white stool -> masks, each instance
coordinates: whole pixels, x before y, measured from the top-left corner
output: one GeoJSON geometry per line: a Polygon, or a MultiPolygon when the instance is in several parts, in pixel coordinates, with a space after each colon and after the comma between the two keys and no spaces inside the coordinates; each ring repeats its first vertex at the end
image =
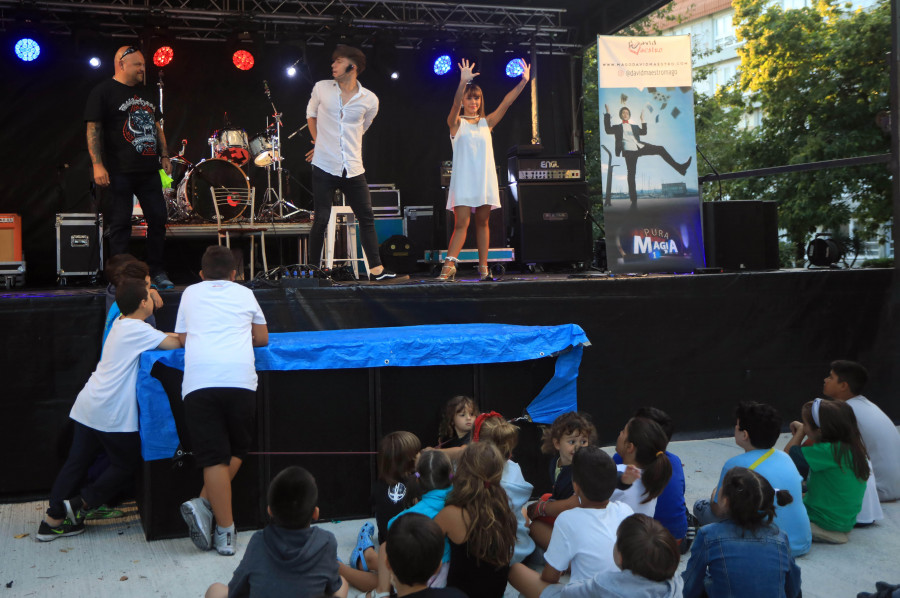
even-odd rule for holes
{"type": "Polygon", "coordinates": [[[356,234],[357,224],[355,216],[350,206],[332,206],[325,236],[325,267],[330,270],[335,262],[350,262],[355,277],[359,279],[358,262],[362,262],[367,273],[370,268],[363,248],[361,257],[357,257],[357,247],[356,234]],[[334,247],[338,215],[342,216],[342,225],[347,227],[347,258],[334,259],[334,247]]]}

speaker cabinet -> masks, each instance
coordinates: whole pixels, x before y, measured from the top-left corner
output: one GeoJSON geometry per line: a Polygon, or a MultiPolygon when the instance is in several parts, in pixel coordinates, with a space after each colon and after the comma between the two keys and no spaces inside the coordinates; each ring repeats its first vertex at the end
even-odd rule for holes
{"type": "Polygon", "coordinates": [[[777,213],[776,201],[739,200],[735,201],[703,202],[703,229],[707,266],[729,270],[767,270],[779,268],[779,255],[777,213]]]}
{"type": "Polygon", "coordinates": [[[565,182],[510,185],[510,192],[515,202],[516,223],[513,227],[517,260],[524,264],[559,262],[582,262],[590,264],[592,260],[592,237],[591,222],[585,212],[590,208],[586,182],[565,182]]]}

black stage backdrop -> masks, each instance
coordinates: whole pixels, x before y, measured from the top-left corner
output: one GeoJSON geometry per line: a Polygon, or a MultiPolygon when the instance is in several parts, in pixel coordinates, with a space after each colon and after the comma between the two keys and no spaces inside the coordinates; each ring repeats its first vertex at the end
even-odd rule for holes
{"type": "MultiPolygon", "coordinates": [[[[45,45],[36,65],[14,59],[0,60],[0,78],[3,82],[0,122],[6,156],[1,165],[0,213],[17,213],[23,216],[23,240],[29,285],[53,283],[56,273],[54,214],[58,212],[91,212],[93,207],[89,190],[90,163],[86,148],[83,109],[89,91],[102,79],[112,76],[111,59],[117,47],[130,41],[120,40],[106,47],[103,66],[92,70],[69,38],[60,38],[55,45],[45,45]]],[[[175,60],[164,69],[166,133],[171,153],[177,153],[182,139],[188,139],[187,158],[193,162],[209,157],[209,134],[223,126],[225,112],[233,125],[245,129],[251,138],[264,129],[273,108],[264,94],[263,79],[268,81],[276,107],[283,113],[285,166],[289,171],[287,198],[300,207],[311,208],[309,188],[310,167],[303,159],[311,144],[305,131],[288,141],[286,135],[306,123],[305,110],[314,81],[330,77],[330,49],[309,47],[294,79],[285,76],[285,67],[301,55],[273,44],[257,54],[257,63],[248,73],[235,69],[225,43],[179,42],[175,47],[175,60]]],[[[439,163],[453,157],[445,120],[458,82],[458,69],[441,78],[433,74],[430,53],[400,50],[383,59],[368,49],[370,64],[359,81],[380,96],[380,112],[364,139],[364,159],[369,183],[394,183],[400,188],[403,205],[432,205],[444,203],[439,183],[439,163]],[[389,77],[394,70],[400,75],[396,81],[389,77]]],[[[541,136],[548,155],[564,154],[572,148],[570,57],[543,55],[538,57],[541,136]]],[[[531,142],[531,116],[528,87],[493,133],[497,163],[504,164],[508,147],[531,142]]],[[[486,110],[493,110],[516,81],[502,74],[507,59],[481,54],[476,82],[484,89],[486,110]]],[[[249,172],[260,199],[264,191],[265,170],[254,167],[249,172]]],[[[148,57],[147,85],[156,90],[159,71],[148,57]]],[[[580,64],[576,84],[580,91],[580,64]]]]}
{"type": "MultiPolygon", "coordinates": [[[[272,332],[476,322],[540,325],[575,323],[583,327],[593,345],[585,348],[578,384],[579,407],[593,415],[602,444],[611,444],[636,407],[653,404],[673,416],[678,438],[731,432],[735,403],[747,399],[773,403],[787,422],[796,418],[803,403],[819,395],[830,359],[845,358],[862,361],[871,371],[871,383],[865,392],[895,420],[900,419],[900,404],[894,394],[887,314],[892,270],[857,270],[734,274],[608,280],[511,282],[492,284],[433,284],[266,290],[255,292],[272,332]]],[[[71,404],[98,361],[104,304],[103,293],[85,294],[83,290],[68,296],[3,298],[0,302],[0,330],[4,330],[4,391],[0,395],[0,453],[14,455],[0,469],[0,497],[47,491],[69,445],[62,436],[71,404]]],[[[509,417],[516,416],[550,376],[552,362],[542,361],[499,367],[480,388],[468,372],[383,368],[379,372],[384,413],[381,432],[409,426],[427,443],[433,443],[440,406],[455,392],[474,392],[484,409],[497,409],[509,417]]],[[[321,371],[310,375],[278,373],[268,376],[269,392],[282,401],[297,401],[298,412],[315,424],[304,437],[303,450],[352,450],[331,447],[346,415],[347,403],[331,399],[355,381],[344,372],[321,371]]],[[[519,453],[523,467],[536,475],[530,478],[538,487],[547,481],[534,434],[527,433],[519,453]]],[[[160,327],[171,331],[181,293],[164,291],[165,306],[157,316],[160,327]]],[[[369,398],[357,395],[353,404],[364,412],[369,398]]]]}

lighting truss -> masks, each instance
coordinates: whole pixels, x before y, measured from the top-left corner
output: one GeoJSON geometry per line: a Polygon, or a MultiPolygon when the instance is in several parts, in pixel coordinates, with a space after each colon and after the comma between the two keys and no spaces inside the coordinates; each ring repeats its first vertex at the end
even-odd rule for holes
{"type": "Polygon", "coordinates": [[[175,37],[186,40],[225,42],[236,28],[251,27],[268,43],[300,38],[310,45],[330,45],[339,39],[350,39],[358,45],[370,45],[379,32],[390,31],[398,40],[395,47],[403,49],[417,49],[437,32],[450,39],[465,37],[478,39],[483,50],[490,50],[497,39],[504,38],[529,49],[532,43],[539,53],[582,53],[575,29],[562,25],[566,9],[402,0],[336,0],[307,2],[296,0],[36,0],[24,3],[20,0],[0,0],[0,25],[9,28],[19,7],[39,11],[42,24],[55,34],[71,34],[76,22],[89,16],[98,23],[105,36],[138,38],[150,23],[164,26],[175,37]]]}

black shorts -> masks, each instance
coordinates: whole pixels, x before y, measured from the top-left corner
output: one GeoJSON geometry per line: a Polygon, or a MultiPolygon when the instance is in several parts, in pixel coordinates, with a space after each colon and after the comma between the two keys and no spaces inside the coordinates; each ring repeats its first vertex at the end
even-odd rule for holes
{"type": "Polygon", "coordinates": [[[184,399],[185,420],[190,437],[191,449],[196,465],[201,468],[230,463],[232,456],[243,460],[250,448],[255,427],[256,413],[256,391],[239,388],[203,388],[189,393],[184,399]]]}

